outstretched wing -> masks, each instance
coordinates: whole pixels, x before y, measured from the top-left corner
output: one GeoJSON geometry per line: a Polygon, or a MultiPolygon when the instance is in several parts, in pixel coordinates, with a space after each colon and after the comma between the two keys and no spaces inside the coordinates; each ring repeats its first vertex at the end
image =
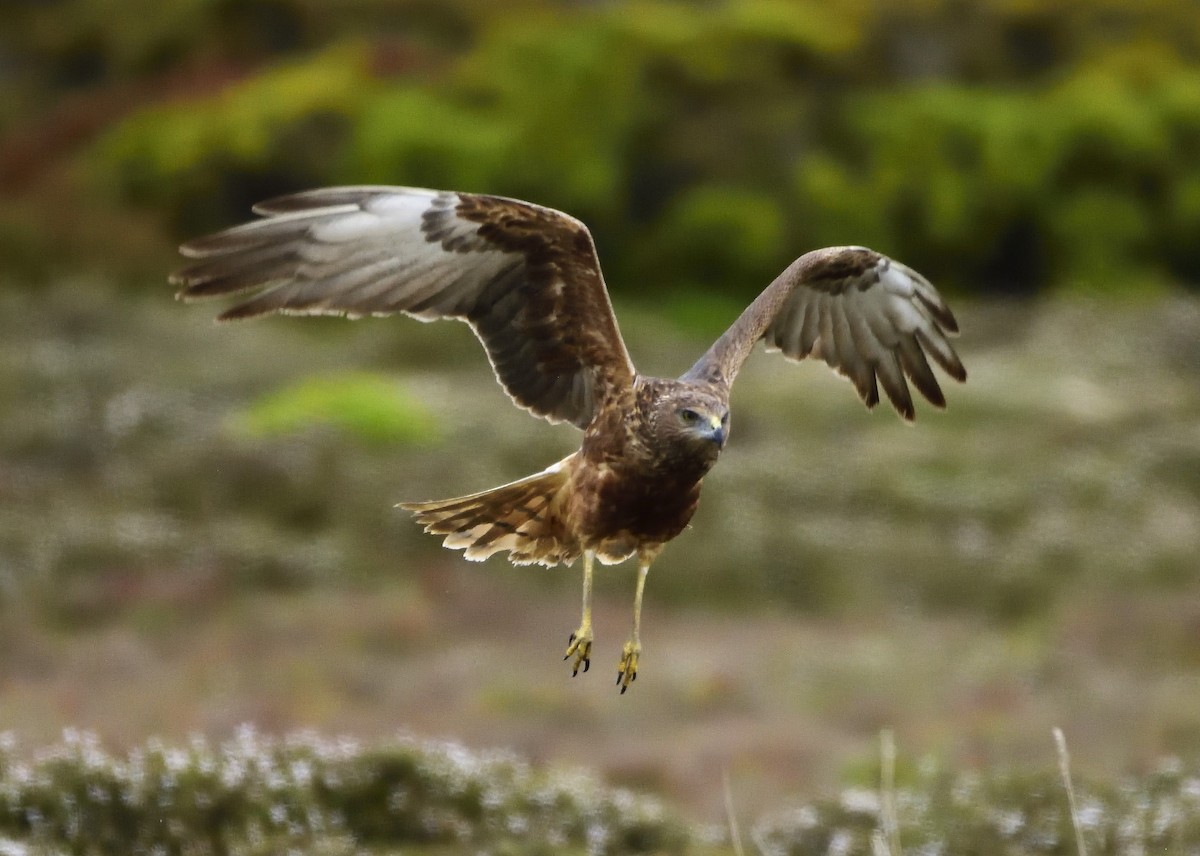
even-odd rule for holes
{"type": "Polygon", "coordinates": [[[221,320],[246,318],[273,312],[360,316],[403,313],[425,321],[450,318],[468,322],[484,345],[499,382],[517,404],[553,422],[567,421],[584,428],[604,401],[629,393],[635,374],[615,320],[590,233],[580,221],[558,211],[499,197],[409,188],[364,186],[326,188],[279,198],[254,206],[261,219],[183,244],[182,254],[197,261],[172,275],[182,300],[238,295],[243,299],[220,316],[221,320]]]}
{"type": "Polygon", "coordinates": [[[935,406],[945,407],[945,398],[927,358],[931,358],[954,380],[965,381],[966,371],[948,339],[959,331],[956,320],[934,287],[919,272],[862,246],[819,249],[800,257],[771,284],[683,377],[694,380],[705,380],[727,390],[756,341],[763,339],[768,350],[781,351],[788,359],[821,358],[834,370],[850,379],[868,408],[879,402],[879,385],[900,415],[911,422],[915,413],[908,380],[935,406]]]}

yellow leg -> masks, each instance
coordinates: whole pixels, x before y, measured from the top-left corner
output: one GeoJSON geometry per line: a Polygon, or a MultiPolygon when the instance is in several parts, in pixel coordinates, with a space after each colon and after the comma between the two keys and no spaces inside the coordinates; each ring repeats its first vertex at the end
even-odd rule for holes
{"type": "Polygon", "coordinates": [[[590,667],[590,653],[593,640],[591,616],[591,604],[594,551],[583,551],[583,599],[581,625],[569,638],[569,643],[564,660],[574,657],[573,676],[577,675],[581,665],[585,673],[590,667]]]}
{"type": "Polygon", "coordinates": [[[650,566],[658,550],[638,552],[638,575],[634,606],[633,623],[631,637],[624,645],[618,669],[617,683],[621,688],[621,694],[625,693],[630,683],[636,679],[639,655],[641,651],[640,640],[640,624],[644,587],[650,566]]]}

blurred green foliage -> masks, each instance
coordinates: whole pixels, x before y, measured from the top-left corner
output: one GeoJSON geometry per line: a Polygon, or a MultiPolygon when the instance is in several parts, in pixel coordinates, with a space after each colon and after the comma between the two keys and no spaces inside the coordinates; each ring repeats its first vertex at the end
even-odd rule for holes
{"type": "MultiPolygon", "coordinates": [[[[1200,19],[1178,2],[919,0],[882,4],[853,0],[750,0],[701,4],[650,0],[583,4],[538,0],[517,3],[295,0],[181,2],[168,15],[150,14],[136,2],[113,10],[98,0],[75,0],[47,9],[19,5],[6,46],[18,71],[6,83],[33,116],[45,95],[125,88],[119,106],[78,134],[71,159],[82,186],[148,211],[175,237],[245,219],[249,203],[277,193],[330,183],[398,183],[502,193],[564,208],[594,227],[612,285],[646,294],[645,282],[748,296],[803,250],[826,244],[864,243],[902,258],[939,282],[965,291],[1025,293],[1060,284],[1098,290],[1134,290],[1200,275],[1200,19]]],[[[29,209],[0,219],[0,248],[27,244],[29,209]]],[[[0,115],[0,130],[34,124],[19,111],[0,115]]]]}
{"type": "Polygon", "coordinates": [[[97,174],[131,200],[154,205],[164,201],[165,181],[176,201],[170,208],[184,226],[189,214],[197,220],[223,212],[221,205],[241,196],[239,183],[256,175],[286,175],[293,180],[319,182],[326,167],[330,138],[337,135],[342,113],[353,110],[365,82],[365,69],[357,51],[344,49],[321,54],[306,62],[273,67],[205,103],[202,110],[180,105],[147,108],[135,114],[103,141],[97,174]]]}
{"type": "Polygon", "coordinates": [[[404,391],[394,380],[375,374],[356,373],[312,376],[271,393],[234,417],[233,424],[237,430],[253,437],[268,438],[295,433],[316,425],[333,427],[352,437],[374,444],[423,444],[435,439],[440,435],[433,417],[419,401],[404,391]]]}

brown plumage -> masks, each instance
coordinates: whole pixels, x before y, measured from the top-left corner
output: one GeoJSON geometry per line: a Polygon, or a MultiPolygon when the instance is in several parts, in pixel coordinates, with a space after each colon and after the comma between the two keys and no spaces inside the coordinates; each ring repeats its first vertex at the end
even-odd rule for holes
{"type": "Polygon", "coordinates": [[[851,381],[868,408],[879,402],[879,386],[904,420],[915,418],[909,382],[936,407],[946,402],[928,358],[958,382],[967,375],[947,337],[958,332],[955,319],[933,286],[915,271],[862,246],[827,248],[802,255],[771,283],[685,375],[675,380],[638,375],[619,333],[590,234],[584,224],[558,211],[501,197],[397,187],[339,187],[296,194],[255,206],[261,219],[182,245],[181,252],[195,261],[172,276],[184,300],[239,295],[223,321],[271,313],[365,315],[407,314],[424,321],[451,318],[467,322],[484,345],[498,380],[516,404],[552,422],[568,421],[585,431],[581,449],[541,473],[468,497],[403,504],[428,531],[446,536],[444,544],[477,561],[502,551],[515,563],[559,564],[584,556],[584,616],[567,649],[576,671],[589,667],[592,638],[590,599],[593,559],[612,564],[637,555],[639,568],[632,636],[625,646],[617,673],[622,693],[637,675],[641,602],[646,573],[662,546],[685,529],[697,506],[702,481],[728,439],[730,386],[757,341],[795,360],[816,356],[851,381]]]}

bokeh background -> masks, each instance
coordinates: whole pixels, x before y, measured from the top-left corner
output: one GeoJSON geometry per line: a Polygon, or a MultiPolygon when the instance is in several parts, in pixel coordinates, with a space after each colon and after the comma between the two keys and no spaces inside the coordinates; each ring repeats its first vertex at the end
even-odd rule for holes
{"type": "Polygon", "coordinates": [[[514,749],[537,762],[595,767],[610,781],[658,792],[704,822],[722,819],[722,770],[740,804],[767,812],[876,770],[880,729],[894,729],[902,755],[968,770],[1053,766],[1052,726],[1065,729],[1076,770],[1103,779],[1200,757],[1200,13],[1181,0],[747,0],[743,2],[508,0],[8,0],[0,10],[0,728],[36,747],[70,727],[92,730],[119,752],[152,736],[226,738],[247,721],[268,735],[306,728],[373,741],[400,732],[514,749]],[[391,507],[398,501],[471,493],[540,469],[578,442],[572,429],[538,424],[509,406],[466,327],[391,320],[283,319],[214,327],[215,306],[176,305],[166,281],[181,239],[244,220],[257,199],[334,182],[408,184],[506,194],[565,209],[592,226],[628,345],[643,372],[677,375],[794,256],[824,244],[862,243],[901,259],[932,278],[958,311],[969,384],[948,390],[949,411],[922,408],[912,429],[884,410],[865,414],[850,386],[818,366],[756,356],[735,389],[733,438],[690,531],[667,548],[648,581],[642,680],[622,698],[611,685],[634,590],[630,567],[602,570],[593,672],[572,680],[560,657],[578,617],[578,571],[468,564],[391,507]]]}

